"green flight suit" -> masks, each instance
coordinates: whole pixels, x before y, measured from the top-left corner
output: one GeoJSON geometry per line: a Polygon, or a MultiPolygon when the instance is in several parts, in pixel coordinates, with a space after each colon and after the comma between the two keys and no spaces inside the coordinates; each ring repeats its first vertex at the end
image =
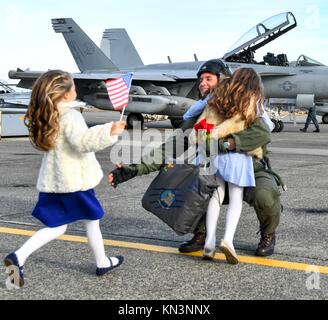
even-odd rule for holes
{"type": "MultiPolygon", "coordinates": [[[[279,176],[271,170],[270,165],[259,162],[260,161],[253,159],[256,184],[253,188],[248,187],[244,189],[244,199],[249,205],[254,207],[260,224],[260,229],[262,233],[269,234],[275,231],[279,223],[281,210],[279,186],[283,186],[283,182],[279,176]]],[[[236,151],[241,152],[245,152],[253,150],[259,147],[263,147],[264,155],[266,154],[266,145],[271,141],[269,132],[267,126],[261,118],[257,118],[251,127],[241,132],[231,135],[235,139],[236,147],[236,151]]],[[[141,164],[133,165],[137,171],[136,175],[139,176],[147,174],[151,172],[158,171],[165,160],[165,154],[167,147],[170,143],[175,143],[175,138],[167,140],[161,147],[162,152],[156,152],[157,155],[153,162],[147,161],[147,156],[143,158],[141,164]]],[[[188,129],[192,128],[197,119],[189,119],[183,123],[181,130],[183,133],[188,129]]],[[[205,231],[205,215],[194,232],[205,231]]],[[[218,148],[219,152],[227,152],[223,145],[223,139],[218,139],[218,148]]],[[[224,205],[227,203],[227,197],[225,197],[224,205]]],[[[186,144],[183,149],[186,150],[186,144]]],[[[174,156],[179,155],[177,152],[174,156]]]]}

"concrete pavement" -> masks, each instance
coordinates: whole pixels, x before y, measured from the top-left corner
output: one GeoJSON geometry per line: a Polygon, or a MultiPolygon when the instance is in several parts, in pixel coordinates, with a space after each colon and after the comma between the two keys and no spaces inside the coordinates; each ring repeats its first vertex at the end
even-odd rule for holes
{"type": "MultiPolygon", "coordinates": [[[[204,262],[199,255],[186,255],[178,254],[177,248],[181,241],[189,239],[192,235],[179,236],[157,218],[142,208],[140,199],[156,173],[134,179],[114,189],[108,186],[105,178],[96,189],[97,195],[107,213],[100,223],[108,255],[123,254],[126,260],[122,267],[103,277],[96,277],[94,261],[85,239],[85,230],[82,222],[72,223],[66,234],[73,236],[62,240],[56,240],[37,251],[29,258],[25,266],[26,282],[24,289],[12,291],[7,289],[4,283],[6,277],[4,273],[0,273],[0,299],[147,299],[247,299],[328,299],[328,245],[327,227],[328,223],[327,174],[328,126],[321,125],[322,133],[302,133],[297,130],[304,126],[300,124],[295,127],[292,123],[286,123],[284,132],[273,134],[270,157],[272,165],[283,177],[289,188],[281,197],[284,208],[277,234],[276,253],[267,259],[255,258],[253,254],[259,240],[257,219],[254,210],[245,203],[235,238],[235,247],[242,260],[237,266],[228,265],[219,254],[214,262],[204,262]]],[[[37,198],[35,186],[41,159],[39,152],[33,149],[26,139],[2,139],[0,143],[0,254],[1,258],[21,245],[33,230],[37,230],[43,226],[30,215],[37,198]]],[[[100,112],[85,115],[90,124],[105,122],[118,117],[113,113],[100,112]]],[[[109,149],[96,154],[106,174],[115,167],[109,160],[109,149]]],[[[223,235],[225,219],[225,208],[219,222],[218,239],[223,235]]],[[[164,121],[160,124],[148,124],[152,128],[170,128],[164,121]]]]}

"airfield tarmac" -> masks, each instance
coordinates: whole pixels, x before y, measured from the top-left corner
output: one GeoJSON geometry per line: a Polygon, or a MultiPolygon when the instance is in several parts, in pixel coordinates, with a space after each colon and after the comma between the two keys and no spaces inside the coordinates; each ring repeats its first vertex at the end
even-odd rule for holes
{"type": "MultiPolygon", "coordinates": [[[[328,164],[328,125],[321,124],[321,133],[312,133],[313,127],[306,133],[299,132],[306,118],[302,117],[296,125],[286,120],[284,132],[272,134],[272,142],[269,147],[271,163],[274,169],[281,174],[288,186],[288,191],[282,193],[281,198],[284,209],[277,232],[277,242],[274,255],[266,258],[255,257],[254,252],[259,240],[257,219],[254,210],[245,203],[235,238],[235,247],[240,257],[240,264],[232,266],[227,264],[218,252],[215,261],[210,262],[201,260],[201,253],[187,255],[179,253],[177,248],[182,241],[191,239],[191,235],[178,236],[171,229],[141,206],[141,198],[156,173],[133,179],[115,189],[108,186],[105,176],[95,192],[107,213],[100,223],[108,256],[124,255],[125,261],[121,267],[103,277],[96,277],[94,261],[86,241],[83,223],[73,223],[63,237],[45,246],[30,256],[24,268],[26,284],[22,290],[8,290],[5,285],[6,274],[0,272],[0,299],[6,300],[17,299],[116,299],[143,299],[147,300],[170,299],[215,299],[310,299],[319,300],[328,299],[328,238],[327,233],[328,217],[327,180],[328,164]]],[[[16,249],[36,230],[43,226],[30,215],[38,195],[35,186],[41,159],[40,153],[33,149],[26,138],[7,138],[0,141],[0,258],[16,249]]],[[[85,112],[84,116],[90,125],[118,119],[118,113],[106,112],[85,112]]],[[[96,154],[105,174],[115,167],[109,159],[110,148],[96,154]]],[[[169,121],[147,124],[148,130],[159,129],[170,129],[169,121]]],[[[217,239],[223,236],[226,208],[224,208],[220,216],[217,239]]]]}

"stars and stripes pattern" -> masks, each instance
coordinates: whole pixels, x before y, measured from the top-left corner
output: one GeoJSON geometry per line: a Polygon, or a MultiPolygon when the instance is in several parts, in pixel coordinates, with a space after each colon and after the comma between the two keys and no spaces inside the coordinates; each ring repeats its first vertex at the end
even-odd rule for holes
{"type": "Polygon", "coordinates": [[[106,86],[109,98],[113,106],[114,110],[120,110],[127,106],[128,104],[130,86],[131,86],[132,79],[133,73],[129,73],[123,76],[124,77],[118,78],[110,79],[106,81],[106,86]]]}

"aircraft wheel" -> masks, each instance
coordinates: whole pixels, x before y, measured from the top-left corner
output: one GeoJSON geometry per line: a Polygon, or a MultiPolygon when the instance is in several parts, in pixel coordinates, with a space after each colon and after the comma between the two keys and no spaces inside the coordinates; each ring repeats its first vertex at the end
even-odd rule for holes
{"type": "Polygon", "coordinates": [[[282,132],[284,128],[284,124],[280,119],[278,122],[279,127],[277,131],[278,132],[282,132]]]}
{"type": "Polygon", "coordinates": [[[171,118],[170,120],[171,124],[173,127],[174,128],[179,128],[181,125],[183,121],[183,119],[181,118],[171,118]]]}
{"type": "Polygon", "coordinates": [[[278,132],[280,126],[279,125],[278,121],[275,119],[271,119],[272,123],[273,121],[274,127],[272,130],[272,132],[278,132]]]}
{"type": "Polygon", "coordinates": [[[130,113],[127,118],[127,127],[128,129],[137,128],[143,128],[144,120],[142,114],[138,113],[130,113]]]}
{"type": "Polygon", "coordinates": [[[324,124],[328,124],[328,113],[324,114],[322,117],[322,121],[324,124]]]}

